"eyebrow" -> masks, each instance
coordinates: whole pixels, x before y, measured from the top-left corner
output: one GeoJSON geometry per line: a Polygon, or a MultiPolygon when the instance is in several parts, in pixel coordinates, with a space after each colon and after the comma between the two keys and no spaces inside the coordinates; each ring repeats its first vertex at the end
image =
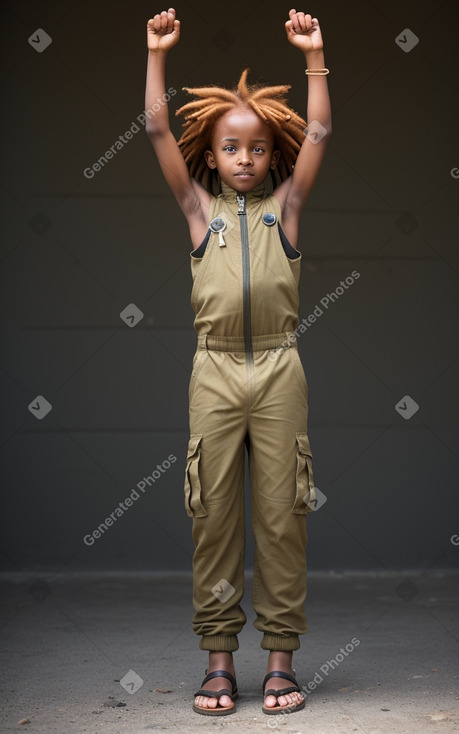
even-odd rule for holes
{"type": "MultiPolygon", "coordinates": [[[[226,137],[228,138],[223,138],[221,142],[227,141],[238,142],[239,140],[238,138],[234,138],[226,137]]],[[[254,139],[250,142],[260,142],[267,143],[269,142],[265,139],[254,139]]]]}

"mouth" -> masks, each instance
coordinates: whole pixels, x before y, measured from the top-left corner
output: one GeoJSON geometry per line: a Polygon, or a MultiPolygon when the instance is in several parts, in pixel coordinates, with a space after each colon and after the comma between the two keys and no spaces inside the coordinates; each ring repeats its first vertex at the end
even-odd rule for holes
{"type": "Polygon", "coordinates": [[[249,172],[242,172],[234,174],[237,177],[242,177],[244,178],[253,177],[254,174],[253,174],[249,172]]]}

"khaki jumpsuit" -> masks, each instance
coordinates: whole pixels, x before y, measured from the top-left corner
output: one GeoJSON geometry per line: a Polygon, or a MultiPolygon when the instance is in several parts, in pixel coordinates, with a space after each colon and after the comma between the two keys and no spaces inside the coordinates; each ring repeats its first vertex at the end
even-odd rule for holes
{"type": "Polygon", "coordinates": [[[211,199],[209,222],[216,228],[226,225],[220,235],[210,227],[202,244],[190,254],[193,283],[191,297],[198,340],[189,387],[190,429],[184,484],[186,512],[193,518],[192,533],[195,549],[193,557],[193,631],[201,636],[200,650],[237,651],[239,634],[247,618],[240,604],[244,590],[244,461],[247,446],[251,496],[251,518],[255,544],[253,589],[254,627],[263,632],[262,649],[291,651],[300,648],[298,635],[308,631],[304,607],[306,595],[306,514],[313,510],[315,494],[308,432],[308,388],[294,332],[298,326],[299,284],[301,255],[288,243],[281,227],[281,210],[279,200],[265,192],[263,183],[244,195],[221,182],[222,194],[211,199]]]}

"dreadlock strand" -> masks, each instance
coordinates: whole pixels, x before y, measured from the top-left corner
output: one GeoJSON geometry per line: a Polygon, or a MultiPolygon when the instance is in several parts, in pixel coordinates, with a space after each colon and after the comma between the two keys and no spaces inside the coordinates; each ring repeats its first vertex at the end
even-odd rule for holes
{"type": "Polygon", "coordinates": [[[233,107],[230,103],[224,103],[217,109],[214,107],[210,107],[212,108],[197,113],[196,119],[200,122],[205,120],[209,118],[216,117],[220,116],[233,107]]]}
{"type": "Polygon", "coordinates": [[[189,110],[194,109],[199,109],[204,107],[213,105],[217,105],[223,102],[223,100],[226,100],[226,103],[234,103],[234,99],[220,98],[219,96],[213,95],[213,96],[191,101],[187,103],[178,109],[175,114],[183,114],[189,110]]]}
{"type": "Polygon", "coordinates": [[[247,85],[246,81],[249,70],[247,67],[242,73],[237,86],[237,94],[244,100],[248,99],[250,95],[250,91],[247,85]]]}
{"type": "Polygon", "coordinates": [[[274,98],[281,95],[286,96],[288,92],[292,85],[280,85],[282,86],[263,87],[256,89],[252,94],[252,99],[258,100],[259,98],[263,97],[270,98],[268,97],[274,98]]]}
{"type": "Polygon", "coordinates": [[[193,88],[183,87],[182,90],[186,91],[190,94],[193,94],[204,98],[208,98],[212,96],[216,96],[224,98],[230,101],[235,100],[236,94],[230,90],[216,85],[213,85],[208,87],[193,88]]]}
{"type": "Polygon", "coordinates": [[[268,122],[268,119],[266,115],[260,106],[251,98],[249,98],[248,101],[249,105],[252,107],[256,114],[260,117],[266,122],[268,122]]]}

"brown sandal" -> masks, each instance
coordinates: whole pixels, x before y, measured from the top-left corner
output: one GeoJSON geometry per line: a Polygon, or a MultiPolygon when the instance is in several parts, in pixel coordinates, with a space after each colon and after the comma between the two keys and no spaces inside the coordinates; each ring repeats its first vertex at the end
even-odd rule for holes
{"type": "MultiPolygon", "coordinates": [[[[268,689],[264,694],[264,701],[268,695],[273,695],[277,697],[294,692],[302,693],[295,678],[289,674],[281,671],[272,671],[265,676],[262,686],[263,691],[268,680],[272,677],[280,677],[289,680],[294,684],[293,686],[277,690],[273,689],[268,689]]],[[[284,713],[292,713],[304,708],[305,704],[305,701],[303,697],[303,701],[297,704],[287,704],[283,706],[279,705],[272,707],[262,707],[263,714],[274,715],[284,713]]]]}
{"type": "MultiPolygon", "coordinates": [[[[212,691],[201,688],[198,692],[194,694],[195,697],[201,695],[209,697],[219,698],[224,695],[229,696],[234,701],[238,696],[237,686],[235,678],[228,672],[223,670],[218,670],[206,675],[201,685],[202,687],[210,680],[217,677],[222,677],[226,678],[231,682],[232,690],[224,688],[217,691],[212,691]]],[[[236,710],[236,706],[233,702],[233,705],[228,707],[222,707],[217,703],[217,708],[206,708],[198,706],[193,702],[193,711],[205,715],[215,716],[233,714],[236,710]]]]}

